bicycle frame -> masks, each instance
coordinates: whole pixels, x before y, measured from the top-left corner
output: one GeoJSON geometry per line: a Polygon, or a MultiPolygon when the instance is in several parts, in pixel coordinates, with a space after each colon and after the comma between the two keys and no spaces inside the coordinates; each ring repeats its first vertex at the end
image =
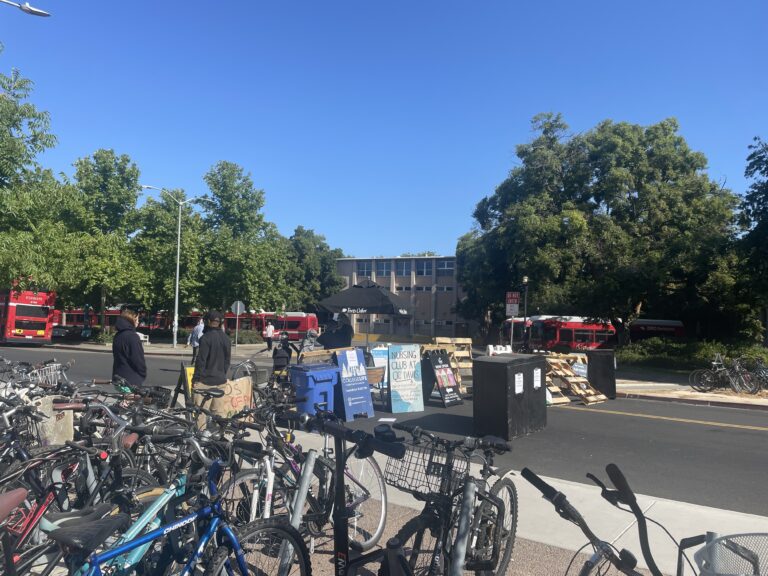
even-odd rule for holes
{"type": "MultiPolygon", "coordinates": [[[[237,559],[238,569],[243,576],[248,576],[248,568],[245,562],[243,551],[233,530],[222,519],[223,514],[220,503],[216,501],[198,511],[173,522],[156,528],[148,533],[132,540],[143,528],[154,521],[160,511],[179,491],[184,492],[185,479],[180,479],[180,487],[170,486],[159,499],[151,505],[121,540],[130,540],[99,554],[91,554],[86,563],[76,574],[80,576],[102,576],[101,565],[132,552],[125,557],[123,568],[127,568],[139,561],[144,555],[152,542],[197,521],[213,518],[205,533],[201,536],[194,553],[182,570],[181,576],[187,576],[193,573],[206,548],[213,537],[220,531],[232,543],[237,559]]],[[[218,492],[213,479],[218,477],[221,470],[221,461],[215,461],[209,471],[209,491],[214,498],[218,492]]]]}

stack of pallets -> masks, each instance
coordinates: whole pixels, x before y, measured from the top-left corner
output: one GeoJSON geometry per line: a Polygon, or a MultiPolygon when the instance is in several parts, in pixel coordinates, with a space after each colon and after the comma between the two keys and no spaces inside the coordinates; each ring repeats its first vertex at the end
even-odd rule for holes
{"type": "MultiPolygon", "coordinates": [[[[546,358],[548,366],[547,381],[547,385],[551,392],[554,387],[572,394],[585,404],[589,405],[605,401],[607,398],[592,387],[587,379],[575,373],[567,359],[547,356],[546,358]]],[[[555,394],[552,392],[554,402],[555,394]]]]}

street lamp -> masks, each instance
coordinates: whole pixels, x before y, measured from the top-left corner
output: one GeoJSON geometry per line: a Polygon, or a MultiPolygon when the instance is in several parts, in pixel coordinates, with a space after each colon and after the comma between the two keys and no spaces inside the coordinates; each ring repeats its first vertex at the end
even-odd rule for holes
{"type": "Polygon", "coordinates": [[[177,348],[177,339],[179,320],[179,285],[180,263],[181,220],[182,212],[182,206],[195,201],[206,200],[203,198],[191,198],[184,200],[180,200],[165,189],[149,185],[141,185],[141,189],[150,189],[159,191],[161,194],[164,193],[178,204],[177,248],[176,269],[175,294],[173,330],[173,348],[177,348]]]}
{"type": "Polygon", "coordinates": [[[529,341],[529,334],[527,324],[527,306],[528,284],[528,280],[529,280],[527,276],[523,276],[522,282],[524,289],[524,322],[523,326],[524,334],[524,347],[527,348],[529,341]]]}
{"type": "Polygon", "coordinates": [[[0,4],[1,3],[13,6],[18,8],[24,12],[30,15],[44,17],[49,17],[50,13],[34,7],[27,2],[23,4],[16,3],[9,0],[0,0],[0,4]]]}

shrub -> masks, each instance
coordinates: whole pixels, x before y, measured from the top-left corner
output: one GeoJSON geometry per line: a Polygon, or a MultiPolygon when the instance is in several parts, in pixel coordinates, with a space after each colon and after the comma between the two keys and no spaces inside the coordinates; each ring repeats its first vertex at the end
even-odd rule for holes
{"type": "MultiPolygon", "coordinates": [[[[240,330],[238,333],[238,344],[260,344],[264,342],[264,341],[260,332],[255,330],[240,330]]],[[[235,331],[230,331],[229,336],[233,343],[235,339],[235,331]]]]}
{"type": "Polygon", "coordinates": [[[616,357],[618,362],[623,364],[640,365],[674,369],[689,369],[707,367],[718,353],[724,358],[737,358],[742,356],[761,357],[768,362],[768,349],[750,342],[740,342],[728,343],[708,341],[682,340],[669,340],[658,338],[650,338],[629,344],[616,350],[616,357]]]}
{"type": "Polygon", "coordinates": [[[99,329],[93,338],[93,341],[99,344],[110,344],[114,341],[115,332],[109,330],[103,331],[99,329]]]}

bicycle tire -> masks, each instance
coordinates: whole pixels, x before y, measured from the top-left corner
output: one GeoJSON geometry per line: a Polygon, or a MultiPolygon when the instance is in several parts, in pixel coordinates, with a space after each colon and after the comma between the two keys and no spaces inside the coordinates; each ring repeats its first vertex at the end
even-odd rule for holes
{"type": "MultiPolygon", "coordinates": [[[[244,526],[258,519],[262,519],[265,511],[265,495],[264,491],[266,484],[265,474],[262,465],[254,468],[241,471],[222,486],[219,492],[221,497],[222,506],[235,526],[244,526]]],[[[288,514],[290,501],[287,488],[282,484],[281,476],[276,473],[272,496],[271,511],[272,515],[288,514]]]]}
{"type": "Polygon", "coordinates": [[[757,394],[761,387],[758,379],[750,372],[745,370],[741,370],[737,373],[736,377],[738,384],[742,391],[752,395],[757,394]]]}
{"type": "Polygon", "coordinates": [[[688,378],[689,384],[694,391],[701,392],[706,392],[710,390],[704,388],[701,384],[701,380],[703,373],[707,371],[707,369],[696,369],[690,373],[688,378]]]}
{"type": "MultiPolygon", "coordinates": [[[[429,572],[435,550],[441,545],[437,537],[441,529],[439,518],[431,514],[421,514],[410,519],[402,526],[395,536],[399,541],[403,548],[407,563],[414,576],[426,576],[429,572]]],[[[441,551],[438,557],[439,566],[435,566],[436,573],[443,573],[446,567],[445,556],[441,551]]],[[[381,569],[378,576],[388,576],[381,569]]]]}
{"type": "MultiPolygon", "coordinates": [[[[299,533],[284,520],[276,518],[271,518],[267,520],[260,520],[236,530],[236,535],[244,554],[249,570],[249,575],[269,575],[278,574],[278,569],[280,565],[280,551],[284,543],[294,547],[289,571],[285,572],[286,576],[312,576],[311,557],[308,549],[299,533]],[[254,563],[258,558],[263,559],[269,567],[264,569],[254,563]]],[[[230,544],[225,543],[217,548],[204,573],[205,576],[221,576],[228,573],[227,565],[236,566],[234,552],[230,544]]]]}
{"type": "MultiPolygon", "coordinates": [[[[502,478],[493,485],[490,491],[491,495],[500,498],[505,504],[505,515],[500,544],[500,550],[497,563],[493,570],[476,570],[475,574],[486,576],[501,575],[505,574],[511,559],[515,543],[518,518],[518,501],[516,487],[510,478],[502,478]]],[[[473,548],[470,553],[477,553],[479,548],[486,549],[480,554],[484,558],[489,557],[492,550],[487,550],[485,541],[482,536],[491,534],[495,531],[498,520],[495,514],[496,509],[487,501],[483,501],[477,511],[478,524],[477,529],[478,539],[475,543],[481,546],[473,548]]]]}
{"type": "Polygon", "coordinates": [[[714,372],[710,369],[702,369],[698,374],[698,378],[692,386],[696,391],[705,393],[711,391],[717,387],[718,378],[714,372]]]}
{"type": "Polygon", "coordinates": [[[365,499],[348,510],[349,518],[349,537],[351,541],[357,542],[363,551],[370,550],[377,544],[383,533],[386,522],[387,512],[387,498],[385,481],[381,469],[373,457],[357,458],[353,456],[347,460],[347,467],[349,474],[345,481],[347,497],[351,502],[360,497],[365,499]],[[365,491],[369,492],[369,496],[365,495],[365,491]]]}

